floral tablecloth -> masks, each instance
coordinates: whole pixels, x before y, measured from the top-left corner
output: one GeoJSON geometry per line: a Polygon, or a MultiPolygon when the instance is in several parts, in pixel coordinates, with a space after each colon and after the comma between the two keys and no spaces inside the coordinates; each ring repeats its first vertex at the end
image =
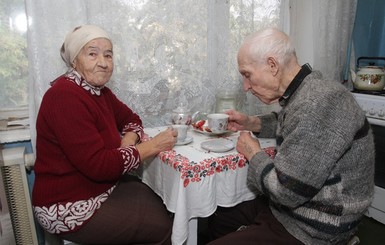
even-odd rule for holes
{"type": "MultiPolygon", "coordinates": [[[[180,176],[183,181],[183,186],[186,187],[192,182],[200,182],[204,178],[208,177],[214,174],[245,167],[248,163],[244,156],[238,153],[216,157],[212,157],[204,159],[200,162],[189,161],[189,158],[177,153],[175,150],[160,153],[159,157],[162,162],[167,164],[174,168],[176,171],[180,172],[180,176]]],[[[275,154],[275,147],[268,147],[263,150],[273,158],[275,154]]]]}
{"type": "MultiPolygon", "coordinates": [[[[246,179],[248,164],[246,159],[234,149],[230,151],[221,153],[210,152],[205,150],[200,147],[201,142],[218,137],[224,137],[229,140],[233,141],[235,146],[239,134],[235,133],[227,134],[223,136],[212,136],[189,130],[188,136],[193,137],[193,142],[187,145],[179,146],[175,146],[173,150],[167,151],[161,153],[151,161],[146,162],[143,166],[142,173],[142,180],[162,198],[168,210],[174,213],[174,221],[172,239],[172,244],[182,244],[187,240],[187,244],[196,244],[196,218],[210,216],[215,210],[217,206],[230,207],[244,201],[253,199],[257,194],[257,190],[251,190],[246,184],[246,179]],[[195,225],[191,226],[191,222],[195,220],[195,225]]],[[[275,140],[271,139],[259,139],[262,147],[272,157],[274,157],[275,151],[275,140]]],[[[144,129],[149,136],[154,136],[161,131],[166,129],[166,127],[144,129]]]]}

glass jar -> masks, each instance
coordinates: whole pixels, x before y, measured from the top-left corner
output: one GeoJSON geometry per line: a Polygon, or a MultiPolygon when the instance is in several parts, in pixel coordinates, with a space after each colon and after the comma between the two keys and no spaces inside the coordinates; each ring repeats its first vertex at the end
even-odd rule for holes
{"type": "Polygon", "coordinates": [[[228,90],[220,90],[216,96],[216,101],[215,112],[218,113],[222,113],[227,110],[232,109],[236,109],[236,93],[232,91],[228,90]]]}

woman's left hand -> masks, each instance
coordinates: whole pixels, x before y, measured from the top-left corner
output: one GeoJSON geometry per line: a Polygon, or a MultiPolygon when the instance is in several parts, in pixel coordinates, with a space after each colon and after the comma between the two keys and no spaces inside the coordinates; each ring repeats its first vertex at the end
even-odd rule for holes
{"type": "Polygon", "coordinates": [[[129,146],[136,145],[136,144],[138,141],[139,137],[136,133],[132,132],[129,132],[125,133],[121,140],[121,147],[125,147],[129,146]]]}

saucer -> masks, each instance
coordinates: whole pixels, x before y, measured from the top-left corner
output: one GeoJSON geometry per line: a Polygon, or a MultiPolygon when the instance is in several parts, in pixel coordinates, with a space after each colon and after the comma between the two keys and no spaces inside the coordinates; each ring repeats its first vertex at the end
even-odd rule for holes
{"type": "Polygon", "coordinates": [[[193,127],[193,131],[206,135],[213,136],[218,136],[226,134],[232,133],[232,131],[226,131],[218,133],[211,132],[205,131],[205,126],[203,126],[202,130],[194,128],[193,127]]]}
{"type": "Polygon", "coordinates": [[[194,140],[193,139],[192,137],[187,137],[182,141],[178,141],[174,144],[177,145],[185,145],[190,143],[194,140]]]}
{"type": "Polygon", "coordinates": [[[206,150],[213,152],[226,152],[231,150],[235,147],[234,143],[230,140],[223,138],[218,138],[220,139],[208,140],[201,143],[201,147],[206,150]]]}

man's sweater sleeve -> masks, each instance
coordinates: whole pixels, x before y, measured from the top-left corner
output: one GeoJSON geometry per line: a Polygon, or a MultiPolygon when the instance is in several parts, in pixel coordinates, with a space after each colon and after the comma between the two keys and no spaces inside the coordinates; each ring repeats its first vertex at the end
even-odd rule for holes
{"type": "Polygon", "coordinates": [[[277,118],[277,113],[274,112],[267,114],[259,116],[258,116],[261,121],[261,123],[262,127],[260,132],[253,132],[255,136],[263,138],[273,138],[276,136],[277,118]]]}

